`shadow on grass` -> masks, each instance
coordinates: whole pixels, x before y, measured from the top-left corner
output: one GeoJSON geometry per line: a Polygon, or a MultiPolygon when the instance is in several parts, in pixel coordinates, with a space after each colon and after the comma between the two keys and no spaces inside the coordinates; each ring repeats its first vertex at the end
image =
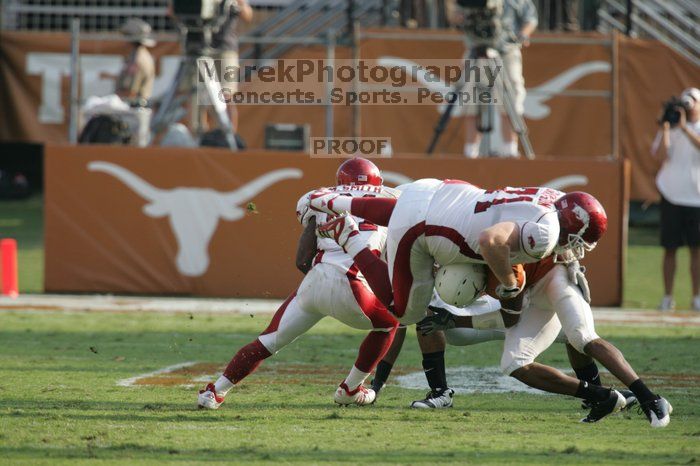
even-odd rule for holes
{"type": "MultiPolygon", "coordinates": [[[[424,464],[459,463],[498,464],[514,462],[521,464],[564,464],[568,463],[607,464],[619,461],[640,464],[688,464],[694,460],[690,454],[677,454],[671,459],[667,450],[656,453],[630,453],[629,449],[580,450],[574,445],[545,449],[536,452],[514,449],[499,449],[477,446],[454,445],[449,448],[430,449],[405,446],[401,448],[386,448],[371,450],[359,446],[345,450],[324,448],[317,445],[311,445],[303,449],[284,448],[274,444],[273,438],[270,446],[243,446],[223,448],[156,448],[135,443],[124,443],[105,446],[90,440],[85,441],[84,445],[73,447],[16,447],[0,446],[0,456],[9,459],[30,459],[41,458],[64,459],[78,459],[82,458],[124,460],[131,458],[141,460],[195,461],[200,462],[224,460],[239,463],[258,461],[283,462],[308,464],[322,462],[381,463],[424,464]]],[[[231,443],[249,441],[239,438],[231,438],[231,443]]]]}

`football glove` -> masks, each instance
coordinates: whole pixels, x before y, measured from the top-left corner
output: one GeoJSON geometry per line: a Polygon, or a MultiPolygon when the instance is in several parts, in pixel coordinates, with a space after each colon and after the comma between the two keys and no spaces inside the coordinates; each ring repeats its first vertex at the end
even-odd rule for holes
{"type": "Polygon", "coordinates": [[[426,336],[438,331],[450,330],[456,326],[453,315],[448,311],[446,309],[432,306],[427,307],[433,312],[433,315],[427,316],[415,325],[418,331],[422,334],[421,335],[426,336]]]}
{"type": "Polygon", "coordinates": [[[524,287],[518,287],[517,285],[512,287],[507,287],[500,283],[495,290],[497,297],[501,300],[505,300],[512,299],[516,297],[520,294],[524,287]]]}
{"type": "Polygon", "coordinates": [[[586,268],[580,265],[580,263],[576,260],[566,264],[567,268],[567,272],[569,281],[574,285],[579,287],[586,302],[590,304],[591,302],[591,297],[589,285],[585,276],[586,268]]]}

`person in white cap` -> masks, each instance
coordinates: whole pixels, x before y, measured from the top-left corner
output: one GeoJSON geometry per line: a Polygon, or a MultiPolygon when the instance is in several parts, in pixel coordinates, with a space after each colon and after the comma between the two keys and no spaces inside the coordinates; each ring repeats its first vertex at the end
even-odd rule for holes
{"type": "Polygon", "coordinates": [[[121,33],[134,45],[117,79],[116,92],[121,98],[130,101],[145,104],[152,95],[155,76],[155,63],[149,49],[157,44],[151,35],[151,25],[138,18],[132,18],[125,22],[121,29],[121,33]]]}
{"type": "Polygon", "coordinates": [[[659,310],[666,311],[674,309],[673,289],[676,267],[676,253],[679,247],[686,245],[690,248],[690,271],[692,286],[692,309],[700,312],[700,91],[696,88],[688,88],[681,95],[682,107],[678,124],[672,128],[668,121],[662,123],[662,143],[659,152],[664,159],[664,163],[656,178],[657,187],[661,195],[661,243],[665,251],[663,262],[664,294],[659,310]]]}

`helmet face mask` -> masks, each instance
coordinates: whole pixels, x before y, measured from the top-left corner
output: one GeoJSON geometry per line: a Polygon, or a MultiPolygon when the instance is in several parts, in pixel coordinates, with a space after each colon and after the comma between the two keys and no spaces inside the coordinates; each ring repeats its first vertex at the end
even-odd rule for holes
{"type": "Polygon", "coordinates": [[[587,243],[579,234],[568,234],[566,243],[563,245],[557,245],[554,249],[555,254],[554,261],[556,263],[562,263],[567,264],[584,258],[586,252],[592,251],[596,247],[597,243],[587,243]]]}

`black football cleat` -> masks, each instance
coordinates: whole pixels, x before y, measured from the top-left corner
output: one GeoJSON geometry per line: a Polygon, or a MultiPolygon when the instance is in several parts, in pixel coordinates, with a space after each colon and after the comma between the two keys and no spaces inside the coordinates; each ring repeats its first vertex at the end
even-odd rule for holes
{"type": "Polygon", "coordinates": [[[610,389],[610,394],[606,400],[591,403],[592,407],[589,413],[585,418],[581,419],[581,422],[586,423],[594,423],[599,421],[606,416],[617,412],[624,408],[626,403],[625,398],[621,393],[614,389],[610,389]]]}
{"type": "MultiPolygon", "coordinates": [[[[638,400],[632,391],[628,390],[617,390],[625,398],[626,404],[623,410],[628,411],[632,408],[638,404],[638,400]]],[[[590,400],[581,400],[581,408],[585,410],[590,410],[593,406],[593,402],[590,400]]]]}
{"type": "Polygon", "coordinates": [[[645,403],[641,403],[639,408],[646,416],[650,423],[651,427],[658,428],[666,427],[670,422],[670,414],[672,413],[673,409],[670,403],[663,397],[657,396],[657,398],[651,401],[645,403]]]}
{"type": "Polygon", "coordinates": [[[425,399],[421,400],[417,400],[411,403],[410,407],[417,409],[434,409],[451,408],[453,405],[454,390],[447,388],[441,390],[431,391],[427,393],[425,399]]]}

